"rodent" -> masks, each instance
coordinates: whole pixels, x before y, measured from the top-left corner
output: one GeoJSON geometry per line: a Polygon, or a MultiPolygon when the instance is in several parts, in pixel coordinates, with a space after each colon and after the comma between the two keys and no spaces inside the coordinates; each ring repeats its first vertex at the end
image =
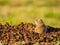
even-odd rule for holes
{"type": "Polygon", "coordinates": [[[42,19],[39,19],[35,21],[36,26],[35,31],[36,33],[40,33],[41,34],[45,32],[47,32],[47,28],[42,19]]]}

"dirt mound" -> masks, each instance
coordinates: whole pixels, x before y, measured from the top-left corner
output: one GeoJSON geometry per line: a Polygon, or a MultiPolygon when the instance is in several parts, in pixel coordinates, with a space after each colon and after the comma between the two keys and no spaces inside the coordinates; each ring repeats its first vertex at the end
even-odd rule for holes
{"type": "Polygon", "coordinates": [[[11,44],[9,45],[15,45],[12,43],[20,41],[25,41],[27,43],[24,45],[32,45],[37,42],[39,42],[40,45],[55,45],[57,40],[60,40],[60,28],[56,28],[49,26],[47,26],[47,32],[42,34],[41,34],[34,32],[34,30],[36,27],[36,25],[29,23],[25,23],[27,24],[22,23],[18,25],[14,25],[12,26],[7,23],[4,25],[3,26],[0,22],[0,42],[3,43],[7,44],[7,45],[11,44]]]}

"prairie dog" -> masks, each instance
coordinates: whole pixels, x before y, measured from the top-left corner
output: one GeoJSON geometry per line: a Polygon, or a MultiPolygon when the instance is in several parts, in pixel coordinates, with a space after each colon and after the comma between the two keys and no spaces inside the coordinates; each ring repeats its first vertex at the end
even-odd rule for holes
{"type": "Polygon", "coordinates": [[[41,20],[43,19],[39,19],[35,21],[36,26],[35,31],[37,33],[43,34],[41,33],[46,32],[47,32],[47,28],[43,21],[41,20]]]}

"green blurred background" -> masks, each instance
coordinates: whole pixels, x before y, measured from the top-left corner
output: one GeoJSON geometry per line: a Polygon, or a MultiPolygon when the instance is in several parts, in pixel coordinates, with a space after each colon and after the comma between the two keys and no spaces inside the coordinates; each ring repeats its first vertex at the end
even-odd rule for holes
{"type": "Polygon", "coordinates": [[[45,24],[48,25],[56,27],[60,27],[60,0],[0,0],[0,23],[5,24],[7,22],[12,25],[16,25],[22,22],[27,23],[34,23],[36,19],[42,18],[45,24]]]}
{"type": "MultiPolygon", "coordinates": [[[[16,25],[22,22],[27,23],[34,23],[36,19],[40,19],[39,18],[43,19],[43,20],[46,25],[49,25],[55,27],[60,27],[60,0],[0,0],[0,23],[5,24],[7,22],[12,25],[16,25]]],[[[56,45],[59,45],[60,41],[56,43],[58,44],[56,45]]],[[[39,45],[37,42],[35,45],[39,45]]],[[[18,44],[20,43],[19,41],[18,44]]],[[[22,44],[21,43],[21,45],[22,45],[22,44]]]]}

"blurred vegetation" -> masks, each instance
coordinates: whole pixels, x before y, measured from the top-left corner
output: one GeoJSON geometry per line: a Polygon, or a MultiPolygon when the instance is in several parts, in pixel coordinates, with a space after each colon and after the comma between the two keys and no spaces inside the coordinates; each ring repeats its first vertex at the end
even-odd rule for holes
{"type": "Polygon", "coordinates": [[[56,45],[60,45],[60,40],[59,42],[58,40],[56,45]]]}
{"type": "MultiPolygon", "coordinates": [[[[60,26],[60,13],[59,12],[52,12],[46,9],[47,11],[45,12],[45,11],[42,11],[44,8],[42,8],[42,10],[40,10],[40,8],[34,8],[34,7],[32,7],[31,8],[29,7],[27,8],[25,7],[23,8],[23,7],[19,8],[18,7],[11,7],[8,9],[8,11],[4,11],[4,10],[3,11],[1,10],[1,12],[0,12],[0,22],[4,24],[5,23],[8,22],[9,24],[14,25],[14,24],[19,24],[20,22],[24,22],[24,23],[34,23],[36,19],[42,18],[44,22],[48,25],[50,25],[50,26],[56,26],[57,27],[57,26],[60,26]],[[6,12],[6,13],[3,13],[6,12]],[[1,12],[3,12],[1,13],[1,12]],[[13,21],[13,20],[15,20],[13,21]]],[[[3,8],[2,8],[3,9],[3,8]]],[[[6,9],[7,10],[7,9],[6,9]]]]}
{"type": "Polygon", "coordinates": [[[8,3],[10,1],[8,0],[0,0],[0,5],[4,5],[8,3]]]}
{"type": "Polygon", "coordinates": [[[40,7],[40,6],[56,6],[59,5],[60,1],[59,0],[0,0],[0,5],[5,5],[5,4],[9,4],[10,3],[10,4],[13,3],[15,4],[18,3],[19,5],[33,5],[33,6],[37,6],[40,7]],[[15,2],[15,3],[14,2],[15,2]]]}
{"type": "MultiPolygon", "coordinates": [[[[56,27],[60,27],[60,0],[0,0],[0,23],[5,24],[7,22],[12,25],[16,25],[22,22],[27,23],[34,23],[36,19],[42,18],[46,25],[55,26],[56,27]]],[[[39,45],[38,41],[36,44],[33,45],[39,45]]],[[[56,44],[58,45],[60,42],[60,41],[56,44]]],[[[21,44],[22,44],[22,43],[21,42],[21,44]]]]}
{"type": "Polygon", "coordinates": [[[60,27],[60,11],[58,10],[60,10],[59,6],[60,2],[59,0],[0,0],[0,22],[4,24],[5,23],[7,22],[12,25],[13,24],[19,24],[21,22],[25,22],[23,23],[29,22],[34,23],[35,20],[39,18],[42,18],[47,25],[55,26],[58,27],[56,26],[60,27]],[[13,20],[14,20],[14,21],[13,22],[13,20]]]}

